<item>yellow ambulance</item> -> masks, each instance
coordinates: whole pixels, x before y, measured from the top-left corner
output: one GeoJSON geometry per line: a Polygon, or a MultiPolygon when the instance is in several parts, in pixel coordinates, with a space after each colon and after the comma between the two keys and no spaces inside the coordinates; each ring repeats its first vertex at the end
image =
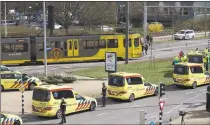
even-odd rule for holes
{"type": "Polygon", "coordinates": [[[206,84],[210,83],[210,75],[207,71],[206,73],[205,70],[202,64],[190,63],[179,63],[174,66],[174,71],[173,75],[174,83],[177,87],[181,86],[192,87],[193,89],[200,85],[206,84]]]}
{"type": "Polygon", "coordinates": [[[65,98],[65,102],[67,103],[66,112],[66,114],[87,110],[94,111],[97,106],[97,102],[96,99],[89,97],[80,95],[70,87],[69,86],[55,85],[43,85],[39,86],[36,86],[33,91],[32,104],[32,114],[39,116],[52,117],[61,118],[61,112],[60,108],[61,98],[65,98]]]}
{"type": "Polygon", "coordinates": [[[131,102],[135,100],[137,98],[152,95],[158,95],[158,87],[157,85],[146,82],[142,75],[137,73],[136,73],[119,72],[115,73],[110,74],[108,82],[108,92],[107,97],[110,98],[125,100],[129,100],[131,102]]]}

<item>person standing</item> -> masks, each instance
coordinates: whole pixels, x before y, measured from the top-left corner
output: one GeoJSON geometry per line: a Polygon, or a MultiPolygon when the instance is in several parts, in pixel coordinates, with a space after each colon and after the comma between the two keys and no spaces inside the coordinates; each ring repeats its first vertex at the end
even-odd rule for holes
{"type": "Polygon", "coordinates": [[[66,103],[64,98],[62,98],[61,101],[60,105],[60,109],[62,114],[62,119],[60,123],[61,124],[66,123],[65,113],[66,111],[66,103]]]}
{"type": "Polygon", "coordinates": [[[106,105],[106,98],[107,86],[106,88],[104,81],[102,84],[102,107],[105,107],[106,105]]]}
{"type": "Polygon", "coordinates": [[[145,54],[147,55],[148,48],[148,44],[145,44],[145,54]]]}

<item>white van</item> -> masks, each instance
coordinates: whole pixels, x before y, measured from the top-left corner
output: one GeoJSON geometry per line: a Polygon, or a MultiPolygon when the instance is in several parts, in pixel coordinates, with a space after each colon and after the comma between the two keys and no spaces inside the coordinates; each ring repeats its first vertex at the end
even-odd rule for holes
{"type": "Polygon", "coordinates": [[[193,30],[181,30],[175,34],[174,37],[175,40],[181,40],[194,39],[195,35],[195,34],[193,30]]]}

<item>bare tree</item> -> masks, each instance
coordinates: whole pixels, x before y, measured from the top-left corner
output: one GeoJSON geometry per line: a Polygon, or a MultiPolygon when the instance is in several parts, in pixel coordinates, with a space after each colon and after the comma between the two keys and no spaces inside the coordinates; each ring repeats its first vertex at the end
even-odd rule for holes
{"type": "Polygon", "coordinates": [[[56,10],[55,8],[55,13],[56,21],[63,26],[64,26],[65,30],[65,34],[68,34],[69,29],[71,24],[72,24],[75,19],[77,19],[82,12],[84,7],[83,6],[84,3],[82,2],[52,2],[51,4],[55,6],[56,10]]]}
{"type": "Polygon", "coordinates": [[[86,25],[90,27],[94,25],[96,25],[111,24],[116,23],[116,16],[117,12],[116,7],[116,2],[86,2],[83,13],[83,17],[82,15],[81,20],[83,21],[84,25],[86,25]]]}

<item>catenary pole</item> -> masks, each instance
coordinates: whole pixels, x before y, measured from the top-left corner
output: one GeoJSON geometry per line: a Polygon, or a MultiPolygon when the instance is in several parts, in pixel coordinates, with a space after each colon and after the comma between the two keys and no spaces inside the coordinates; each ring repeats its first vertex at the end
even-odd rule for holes
{"type": "Polygon", "coordinates": [[[126,5],[126,59],[125,64],[128,64],[129,56],[129,51],[128,53],[129,49],[128,50],[129,46],[129,3],[127,0],[126,5]]]}
{"type": "Polygon", "coordinates": [[[43,9],[44,23],[44,73],[46,78],[47,76],[47,50],[46,45],[47,47],[46,38],[46,12],[45,1],[43,1],[43,9]]]}

